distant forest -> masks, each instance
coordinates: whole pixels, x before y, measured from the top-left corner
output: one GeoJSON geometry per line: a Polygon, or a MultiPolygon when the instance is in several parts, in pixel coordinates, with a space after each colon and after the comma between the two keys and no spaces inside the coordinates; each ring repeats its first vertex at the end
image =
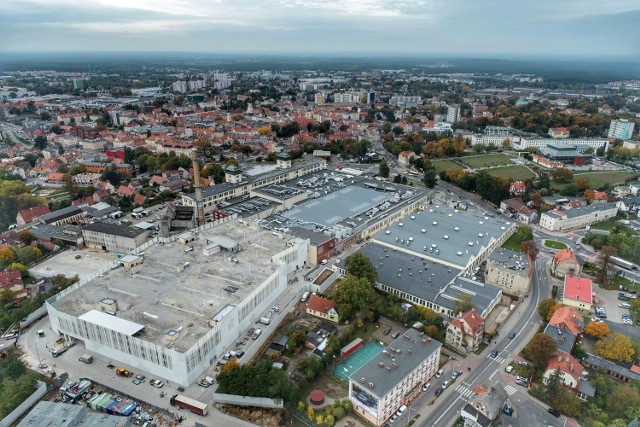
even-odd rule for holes
{"type": "Polygon", "coordinates": [[[344,56],[249,55],[169,52],[165,53],[147,52],[62,53],[3,53],[0,71],[39,70],[107,72],[111,71],[144,72],[144,67],[184,67],[207,70],[213,69],[243,71],[264,70],[278,70],[301,71],[307,70],[328,71],[367,71],[377,69],[403,69],[409,72],[431,74],[455,72],[512,74],[516,73],[535,74],[542,77],[548,82],[571,82],[594,84],[627,79],[640,79],[640,62],[633,62],[594,60],[520,60],[466,58],[382,56],[370,57],[344,56]],[[428,66],[443,63],[452,65],[445,68],[432,68],[428,66]]]}

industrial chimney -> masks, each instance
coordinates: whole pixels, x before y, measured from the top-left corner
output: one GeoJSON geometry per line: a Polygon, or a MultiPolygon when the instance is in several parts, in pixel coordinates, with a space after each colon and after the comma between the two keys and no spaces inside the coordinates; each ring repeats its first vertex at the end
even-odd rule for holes
{"type": "Polygon", "coordinates": [[[193,148],[191,154],[193,166],[195,195],[195,207],[197,223],[198,226],[202,226],[205,222],[204,217],[203,201],[202,190],[202,185],[200,175],[200,171],[199,167],[197,149],[193,148]]]}

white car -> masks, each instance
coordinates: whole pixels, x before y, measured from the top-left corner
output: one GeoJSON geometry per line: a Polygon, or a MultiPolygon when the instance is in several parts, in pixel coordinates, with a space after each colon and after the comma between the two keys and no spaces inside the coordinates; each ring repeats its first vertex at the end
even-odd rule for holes
{"type": "Polygon", "coordinates": [[[276,313],[279,313],[280,309],[278,307],[274,306],[273,308],[272,306],[272,311],[276,313]]]}
{"type": "Polygon", "coordinates": [[[155,387],[160,388],[162,388],[164,384],[158,380],[152,379],[151,381],[150,379],[150,384],[155,387]]]}
{"type": "Polygon", "coordinates": [[[431,386],[431,384],[429,383],[427,383],[423,385],[422,390],[424,392],[426,392],[431,386]]]}
{"type": "Polygon", "coordinates": [[[395,414],[393,415],[392,416],[389,421],[390,423],[394,423],[398,418],[399,417],[395,414]]]}
{"type": "Polygon", "coordinates": [[[444,381],[443,385],[442,383],[442,388],[445,389],[449,386],[450,382],[448,381],[444,381]]]}

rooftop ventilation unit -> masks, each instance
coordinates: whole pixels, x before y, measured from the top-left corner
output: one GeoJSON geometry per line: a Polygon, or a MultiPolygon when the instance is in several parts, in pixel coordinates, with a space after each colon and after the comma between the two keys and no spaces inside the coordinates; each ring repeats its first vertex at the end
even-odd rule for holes
{"type": "Polygon", "coordinates": [[[447,215],[450,217],[454,216],[450,213],[447,215]]]}
{"type": "Polygon", "coordinates": [[[432,225],[433,224],[435,226],[437,226],[438,222],[437,221],[433,221],[432,225]]]}
{"type": "Polygon", "coordinates": [[[408,237],[410,238],[407,240],[412,241],[415,239],[413,237],[408,237]]]}
{"type": "Polygon", "coordinates": [[[485,223],[483,221],[479,221],[480,226],[481,225],[485,223]]]}
{"type": "Polygon", "coordinates": [[[455,232],[456,231],[459,231],[460,230],[459,227],[454,227],[455,232]]]}
{"type": "Polygon", "coordinates": [[[426,233],[426,229],[422,228],[424,229],[421,229],[422,234],[423,233],[426,233]]]}
{"type": "Polygon", "coordinates": [[[387,235],[390,234],[390,230],[386,230],[385,232],[387,235]]]}
{"type": "Polygon", "coordinates": [[[444,235],[443,238],[446,240],[448,240],[449,236],[448,235],[444,235]]]}
{"type": "Polygon", "coordinates": [[[397,225],[399,225],[399,227],[403,227],[404,224],[401,222],[397,225]]]}
{"type": "Polygon", "coordinates": [[[413,220],[415,220],[416,217],[412,215],[410,218],[413,220]]]}
{"type": "Polygon", "coordinates": [[[478,236],[478,237],[482,238],[484,236],[483,233],[479,233],[478,236]]]}
{"type": "Polygon", "coordinates": [[[460,251],[458,251],[457,254],[458,256],[462,256],[464,254],[460,251]]]}

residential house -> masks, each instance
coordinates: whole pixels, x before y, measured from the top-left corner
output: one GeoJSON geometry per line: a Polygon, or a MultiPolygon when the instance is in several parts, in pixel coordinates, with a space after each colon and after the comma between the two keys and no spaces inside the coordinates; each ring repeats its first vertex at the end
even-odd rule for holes
{"type": "Polygon", "coordinates": [[[16,299],[21,299],[27,297],[28,291],[24,287],[22,279],[20,270],[14,269],[7,269],[0,271],[0,289],[4,290],[8,290],[14,292],[16,299]]]}
{"type": "Polygon", "coordinates": [[[522,196],[526,193],[527,187],[525,182],[523,181],[516,181],[511,184],[511,185],[509,190],[512,195],[517,197],[522,196]]]}
{"type": "Polygon", "coordinates": [[[412,160],[418,156],[412,151],[403,151],[399,153],[398,158],[398,162],[403,165],[408,165],[411,161],[412,160]]]}
{"type": "Polygon", "coordinates": [[[608,199],[608,196],[606,192],[602,191],[596,191],[591,202],[594,203],[607,203],[608,199]]]}
{"type": "Polygon", "coordinates": [[[105,202],[110,196],[110,194],[105,190],[99,189],[94,192],[94,193],[92,197],[96,203],[105,202]]]}
{"type": "Polygon", "coordinates": [[[459,316],[451,320],[447,328],[446,335],[446,343],[462,351],[471,353],[477,350],[482,341],[485,328],[485,321],[475,309],[473,309],[463,314],[459,314],[459,316]]]}
{"type": "Polygon", "coordinates": [[[595,369],[621,381],[629,383],[633,381],[640,381],[640,367],[634,364],[630,368],[620,365],[594,354],[587,353],[588,357],[581,362],[585,367],[595,369]]]}
{"type": "Polygon", "coordinates": [[[581,376],[584,370],[583,366],[572,356],[566,353],[562,353],[551,357],[544,372],[543,379],[544,385],[548,384],[550,378],[557,370],[560,374],[561,384],[565,386],[575,393],[578,388],[581,376]]]}
{"type": "Polygon", "coordinates": [[[150,178],[148,183],[149,183],[150,186],[159,185],[157,186],[164,184],[167,180],[167,179],[163,177],[158,175],[155,175],[150,178]]]}
{"type": "Polygon", "coordinates": [[[640,208],[640,197],[628,197],[620,200],[616,202],[616,207],[624,212],[637,212],[640,208]]]}
{"type": "Polygon", "coordinates": [[[587,313],[590,311],[592,304],[592,283],[590,279],[578,277],[577,276],[565,275],[562,304],[574,307],[582,311],[587,313]]]}
{"type": "Polygon", "coordinates": [[[491,426],[505,404],[508,397],[503,387],[499,383],[495,383],[486,388],[479,385],[475,387],[473,395],[469,398],[468,402],[461,411],[461,416],[464,420],[464,427],[487,427],[491,426]]]}
{"type": "Polygon", "coordinates": [[[564,331],[570,331],[573,335],[578,336],[583,330],[585,326],[583,316],[573,307],[562,306],[555,310],[548,324],[555,326],[564,331]]]}
{"type": "Polygon", "coordinates": [[[506,199],[501,202],[500,207],[503,211],[509,214],[517,220],[526,224],[535,221],[537,216],[537,212],[525,206],[520,198],[513,198],[511,199],[506,199]]]}
{"type": "Polygon", "coordinates": [[[307,305],[306,312],[311,315],[337,323],[339,322],[339,316],[336,310],[334,302],[328,299],[323,298],[316,295],[312,295],[308,300],[307,305]]]}
{"type": "Polygon", "coordinates": [[[25,225],[37,219],[43,215],[48,214],[51,212],[48,205],[40,205],[19,211],[16,217],[16,223],[19,225],[25,225]]]}
{"type": "Polygon", "coordinates": [[[85,214],[83,210],[76,206],[69,206],[41,216],[38,221],[44,224],[61,225],[76,223],[81,222],[85,214]]]}
{"type": "Polygon", "coordinates": [[[180,191],[190,186],[190,181],[183,179],[178,179],[174,180],[168,181],[159,186],[160,191],[170,191],[175,192],[180,191]]]}
{"type": "Polygon", "coordinates": [[[581,265],[575,254],[570,248],[566,248],[557,252],[552,261],[551,272],[555,275],[562,277],[568,274],[577,276],[580,275],[581,269],[581,265]]]}
{"type": "Polygon", "coordinates": [[[127,196],[127,197],[131,197],[135,194],[135,190],[129,187],[130,186],[120,185],[117,191],[117,194],[122,197],[127,196]]]}

